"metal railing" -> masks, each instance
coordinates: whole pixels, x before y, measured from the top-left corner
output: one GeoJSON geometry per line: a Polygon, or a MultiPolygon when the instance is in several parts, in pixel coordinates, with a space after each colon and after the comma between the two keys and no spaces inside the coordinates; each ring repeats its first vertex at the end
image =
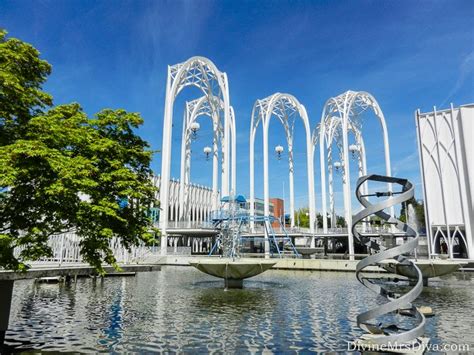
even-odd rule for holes
{"type": "MultiPolygon", "coordinates": [[[[59,263],[60,265],[64,263],[83,263],[84,261],[81,255],[81,245],[80,247],[81,237],[74,233],[63,233],[65,234],[54,235],[48,238],[48,245],[52,250],[52,256],[50,257],[42,258],[33,262],[34,264],[43,263],[59,263]]],[[[144,245],[137,246],[133,246],[128,250],[122,246],[118,237],[114,237],[109,241],[109,246],[112,250],[117,263],[124,264],[135,263],[140,261],[153,254],[152,249],[144,245]]],[[[18,257],[24,248],[22,247],[16,247],[13,254],[18,257]]]]}
{"type": "Polygon", "coordinates": [[[180,246],[178,247],[167,247],[167,255],[178,256],[191,256],[192,250],[192,248],[190,247],[184,247],[180,246]]]}
{"type": "Polygon", "coordinates": [[[169,221],[168,224],[168,229],[214,229],[215,227],[211,221],[169,221]]]}

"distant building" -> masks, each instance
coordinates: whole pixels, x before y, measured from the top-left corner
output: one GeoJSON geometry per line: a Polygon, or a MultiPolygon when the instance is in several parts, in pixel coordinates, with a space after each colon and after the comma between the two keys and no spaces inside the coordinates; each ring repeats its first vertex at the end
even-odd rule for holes
{"type": "MultiPolygon", "coordinates": [[[[254,212],[256,216],[264,216],[264,201],[263,199],[255,198],[254,205],[254,212]]],[[[274,206],[271,199],[270,200],[270,204],[269,208],[270,212],[270,215],[273,215],[274,210],[274,206]]],[[[250,210],[250,202],[248,202],[245,209],[250,210]]]]}
{"type": "Polygon", "coordinates": [[[273,216],[279,220],[280,222],[277,221],[274,221],[272,224],[273,227],[280,227],[280,223],[281,222],[282,226],[285,222],[284,217],[285,219],[284,212],[285,214],[284,207],[284,202],[282,199],[278,198],[270,198],[270,204],[273,205],[273,216]]]}
{"type": "MultiPolygon", "coordinates": [[[[169,221],[178,222],[181,214],[181,221],[202,222],[210,220],[212,209],[212,188],[210,187],[194,184],[189,184],[187,192],[188,198],[186,198],[183,206],[180,206],[179,201],[179,195],[181,184],[180,180],[170,179],[169,206],[169,211],[168,215],[169,221]]],[[[153,177],[153,182],[156,187],[160,188],[161,177],[158,175],[153,177]]],[[[160,200],[160,192],[158,191],[156,195],[156,199],[160,200]]]]}
{"type": "Polygon", "coordinates": [[[474,104],[444,110],[422,113],[418,110],[415,115],[417,128],[426,222],[430,255],[445,254],[451,259],[462,258],[474,259],[474,122],[474,104]]]}

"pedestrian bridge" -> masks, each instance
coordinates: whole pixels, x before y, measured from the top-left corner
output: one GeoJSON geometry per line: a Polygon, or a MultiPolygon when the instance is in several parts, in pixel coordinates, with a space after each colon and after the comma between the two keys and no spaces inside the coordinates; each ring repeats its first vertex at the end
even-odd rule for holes
{"type": "MultiPolygon", "coordinates": [[[[217,235],[220,230],[213,222],[209,221],[177,221],[173,222],[169,222],[166,231],[169,236],[184,236],[205,237],[217,235]]],[[[281,226],[273,227],[273,230],[276,235],[286,235],[294,237],[313,237],[317,238],[332,237],[348,237],[348,228],[343,227],[329,228],[325,232],[323,228],[316,228],[313,234],[309,228],[299,227],[285,227],[281,226]]],[[[397,236],[404,236],[404,232],[391,232],[389,227],[360,227],[359,232],[366,236],[372,236],[376,237],[382,234],[391,234],[397,236]]],[[[246,231],[243,231],[242,236],[252,236],[250,235],[260,236],[265,233],[265,227],[262,225],[255,225],[253,228],[248,226],[246,231]]]]}
{"type": "MultiPolygon", "coordinates": [[[[276,226],[268,227],[268,220],[266,227],[264,222],[255,222],[252,227],[247,215],[247,219],[240,231],[240,236],[243,241],[253,241],[255,245],[263,242],[267,230],[269,240],[274,239],[275,241],[290,240],[295,246],[304,246],[317,245],[322,246],[325,241],[329,244],[329,249],[334,251],[344,245],[348,237],[348,228],[330,228],[325,232],[323,228],[317,228],[312,234],[309,228],[297,227],[285,227],[280,223],[276,226]]],[[[221,230],[219,224],[215,222],[207,221],[169,221],[166,231],[168,237],[167,242],[166,254],[171,255],[190,254],[205,254],[210,252],[218,237],[221,230]]],[[[399,231],[395,232],[390,232],[390,226],[387,225],[382,227],[364,226],[360,226],[360,233],[365,236],[370,237],[378,237],[382,234],[392,235],[396,237],[403,237],[404,233],[399,231]]]]}

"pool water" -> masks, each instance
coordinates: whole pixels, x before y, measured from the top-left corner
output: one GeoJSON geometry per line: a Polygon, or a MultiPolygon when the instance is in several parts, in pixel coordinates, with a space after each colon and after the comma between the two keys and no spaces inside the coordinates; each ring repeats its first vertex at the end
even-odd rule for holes
{"type": "MultiPolygon", "coordinates": [[[[358,283],[353,273],[290,271],[271,270],[244,282],[243,290],[223,290],[223,281],[204,274],[193,268],[170,266],[156,272],[139,273],[134,277],[112,277],[101,280],[79,279],[77,283],[65,284],[36,284],[30,280],[15,282],[9,329],[6,335],[6,346],[13,351],[39,349],[45,351],[92,352],[156,352],[168,350],[174,352],[330,352],[347,352],[348,343],[362,334],[355,321],[357,314],[377,304],[377,297],[358,283]]],[[[432,281],[415,304],[431,306],[437,316],[427,319],[427,333],[433,344],[468,344],[474,350],[474,279],[472,274],[457,273],[432,281]]]]}

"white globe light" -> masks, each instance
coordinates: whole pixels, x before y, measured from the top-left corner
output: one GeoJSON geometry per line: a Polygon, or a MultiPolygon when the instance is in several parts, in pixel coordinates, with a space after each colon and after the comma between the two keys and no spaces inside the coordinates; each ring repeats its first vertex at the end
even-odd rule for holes
{"type": "Polygon", "coordinates": [[[205,148],[204,146],[203,152],[206,154],[210,154],[212,151],[211,147],[207,146],[205,148]]]}
{"type": "Polygon", "coordinates": [[[333,162],[335,163],[333,164],[335,168],[340,168],[342,165],[342,163],[338,161],[335,161],[337,162],[333,162]]]}
{"type": "Polygon", "coordinates": [[[194,132],[198,131],[200,128],[200,124],[197,122],[192,122],[190,126],[190,129],[194,132]]]}
{"type": "Polygon", "coordinates": [[[284,150],[283,146],[279,145],[278,144],[275,148],[275,152],[278,153],[282,153],[284,150]]]}
{"type": "Polygon", "coordinates": [[[351,144],[349,147],[349,149],[352,153],[353,152],[359,151],[360,147],[359,149],[359,145],[355,144],[351,144]]]}

